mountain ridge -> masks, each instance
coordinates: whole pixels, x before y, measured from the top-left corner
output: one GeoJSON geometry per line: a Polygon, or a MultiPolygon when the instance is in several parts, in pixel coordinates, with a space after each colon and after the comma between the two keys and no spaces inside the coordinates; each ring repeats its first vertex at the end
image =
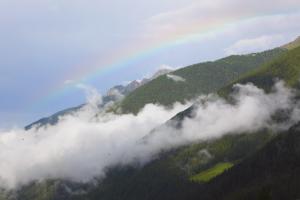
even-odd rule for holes
{"type": "Polygon", "coordinates": [[[235,55],[230,56],[214,61],[201,63],[185,67],[172,72],[170,74],[178,76],[186,80],[181,82],[176,82],[163,75],[138,88],[125,97],[121,103],[120,107],[124,113],[136,113],[147,104],[150,103],[160,104],[165,106],[169,106],[176,102],[184,102],[192,99],[202,94],[206,94],[215,92],[220,88],[238,78],[240,75],[258,67],[264,63],[269,61],[278,56],[287,50],[276,48],[275,49],[255,54],[235,55]]]}
{"type": "Polygon", "coordinates": [[[291,50],[300,46],[300,36],[298,36],[295,40],[289,43],[282,46],[280,47],[286,49],[291,50]]]}
{"type": "MultiPolygon", "coordinates": [[[[99,108],[103,107],[107,104],[111,102],[115,103],[119,101],[125,96],[139,87],[162,75],[166,74],[172,71],[174,71],[170,69],[164,69],[164,68],[157,70],[151,77],[147,78],[143,78],[141,81],[137,80],[130,81],[130,82],[124,85],[118,85],[114,86],[107,91],[106,95],[102,97],[102,104],[99,105],[99,108]]],[[[46,125],[55,125],[59,120],[59,118],[65,115],[71,114],[80,110],[86,104],[81,104],[81,105],[74,107],[68,108],[57,112],[47,117],[44,117],[36,121],[29,124],[30,125],[24,126],[25,130],[28,130],[32,128],[39,128],[46,125]]]]}
{"type": "MultiPolygon", "coordinates": [[[[109,169],[107,177],[89,190],[84,194],[74,195],[67,192],[64,185],[77,191],[88,186],[73,183],[63,182],[57,184],[51,183],[45,185],[37,184],[19,191],[18,198],[24,200],[58,199],[87,200],[106,199],[125,200],[154,199],[158,200],[163,199],[175,200],[180,199],[200,199],[204,200],[221,199],[295,199],[300,197],[298,190],[300,175],[300,149],[299,124],[286,131],[277,133],[264,129],[254,133],[229,134],[211,141],[205,141],[188,145],[162,153],[158,158],[141,167],[133,166],[117,166],[109,169]],[[233,165],[230,169],[226,170],[206,183],[191,182],[191,177],[201,172],[209,170],[218,164],[226,162],[233,165]],[[209,159],[201,152],[204,148],[213,156],[209,159]]],[[[298,88],[297,82],[300,75],[300,47],[285,51],[284,52],[258,67],[246,73],[219,89],[218,93],[223,97],[228,98],[234,84],[239,83],[243,84],[251,82],[268,92],[278,77],[286,81],[289,87],[298,88]]],[[[196,104],[173,117],[168,123],[180,128],[180,122],[187,117],[192,118],[196,104]]]]}

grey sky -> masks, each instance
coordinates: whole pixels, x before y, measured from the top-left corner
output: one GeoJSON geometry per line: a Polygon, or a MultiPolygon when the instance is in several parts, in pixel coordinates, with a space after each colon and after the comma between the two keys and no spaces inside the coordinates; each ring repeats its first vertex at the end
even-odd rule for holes
{"type": "Polygon", "coordinates": [[[75,88],[54,97],[48,98],[50,91],[57,90],[64,87],[64,80],[77,80],[97,70],[118,62],[120,66],[109,70],[86,80],[86,84],[91,84],[103,93],[111,86],[133,79],[139,79],[152,72],[164,64],[176,67],[218,58],[229,54],[246,53],[268,49],[282,44],[295,38],[300,33],[300,2],[296,0],[256,0],[248,2],[233,0],[200,1],[192,0],[155,0],[149,1],[127,0],[96,1],[72,0],[1,0],[0,5],[0,86],[1,101],[0,108],[0,127],[7,127],[15,124],[21,126],[38,118],[52,113],[64,108],[77,105],[85,101],[82,92],[75,88]],[[130,57],[132,51],[135,56],[128,62],[123,62],[124,58],[130,57]]]}

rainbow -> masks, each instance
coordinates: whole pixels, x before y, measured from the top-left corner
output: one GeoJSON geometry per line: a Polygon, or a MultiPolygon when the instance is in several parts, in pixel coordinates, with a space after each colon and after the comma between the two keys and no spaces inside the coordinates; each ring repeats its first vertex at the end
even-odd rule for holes
{"type": "Polygon", "coordinates": [[[47,90],[37,98],[34,101],[29,107],[31,107],[56,98],[66,93],[77,83],[82,83],[114,72],[123,68],[128,68],[135,63],[166,49],[182,44],[205,39],[208,35],[223,31],[229,26],[236,25],[246,20],[255,20],[259,16],[246,16],[239,19],[224,19],[220,21],[209,22],[200,25],[196,22],[191,24],[183,30],[180,30],[180,33],[176,33],[171,35],[163,35],[152,42],[152,40],[142,42],[138,41],[122,48],[120,51],[112,53],[103,60],[96,62],[88,67],[80,66],[77,68],[81,69],[70,75],[56,85],[52,86],[49,90],[47,90]],[[74,84],[64,84],[65,80],[72,80],[74,84]]]}

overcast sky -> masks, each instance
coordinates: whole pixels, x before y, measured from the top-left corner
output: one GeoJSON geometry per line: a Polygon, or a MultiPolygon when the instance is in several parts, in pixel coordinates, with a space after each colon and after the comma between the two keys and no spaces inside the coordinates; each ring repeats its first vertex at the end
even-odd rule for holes
{"type": "Polygon", "coordinates": [[[15,125],[22,126],[41,117],[46,116],[67,107],[76,106],[84,101],[84,94],[73,86],[65,86],[66,79],[84,83],[94,86],[103,94],[111,86],[135,79],[139,79],[150,74],[163,65],[168,65],[174,67],[181,67],[198,62],[217,59],[227,55],[255,52],[275,47],[294,39],[300,34],[300,0],[254,0],[247,2],[236,0],[154,0],[150,1],[130,0],[30,0],[0,0],[0,88],[1,99],[0,110],[0,129],[15,125]]]}

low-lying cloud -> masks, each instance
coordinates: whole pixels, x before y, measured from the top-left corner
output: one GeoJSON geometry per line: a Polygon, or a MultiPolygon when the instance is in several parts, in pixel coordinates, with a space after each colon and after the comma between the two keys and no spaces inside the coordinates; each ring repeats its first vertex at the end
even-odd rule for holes
{"type": "Polygon", "coordinates": [[[185,82],[186,80],[180,76],[172,74],[167,74],[166,76],[167,78],[172,80],[176,82],[185,82]]]}
{"type": "Polygon", "coordinates": [[[87,182],[96,177],[103,177],[107,168],[117,165],[126,165],[134,163],[139,163],[143,164],[152,159],[162,151],[190,143],[219,137],[228,133],[235,133],[252,132],[266,127],[273,128],[283,128],[271,122],[272,116],[279,110],[291,110],[290,125],[298,119],[299,114],[298,105],[293,101],[294,93],[291,89],[286,88],[282,82],[278,82],[271,93],[267,94],[262,90],[250,84],[246,85],[236,85],[237,91],[232,97],[235,103],[231,104],[215,95],[201,96],[194,112],[194,118],[186,118],[183,122],[180,130],[170,126],[162,125],[177,113],[190,106],[177,103],[168,109],[157,105],[149,104],[137,115],[129,114],[118,115],[102,112],[93,105],[88,104],[79,111],[61,118],[57,125],[28,130],[16,129],[0,133],[0,183],[3,188],[14,188],[34,180],[54,179],[58,178],[81,182],[87,182]]]}

